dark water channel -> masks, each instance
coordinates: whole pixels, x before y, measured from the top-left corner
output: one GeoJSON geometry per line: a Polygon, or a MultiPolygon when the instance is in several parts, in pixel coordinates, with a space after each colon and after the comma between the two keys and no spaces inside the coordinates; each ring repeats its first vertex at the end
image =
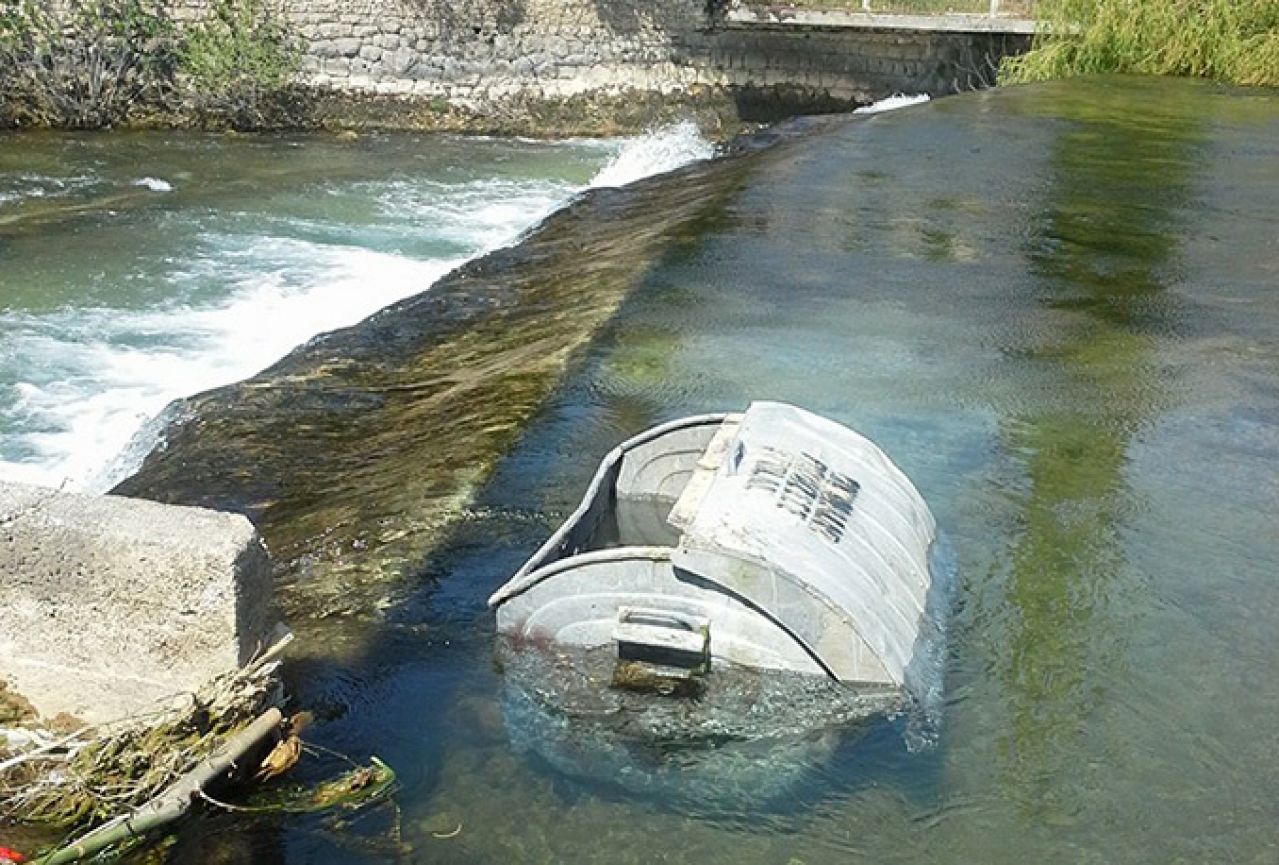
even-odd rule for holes
{"type": "Polygon", "coordinates": [[[350,821],[219,815],[192,823],[166,855],[172,862],[391,862],[1075,863],[1279,861],[1279,437],[1279,97],[1194,83],[1119,79],[1055,84],[964,95],[906,111],[825,124],[767,150],[588,199],[517,251],[478,264],[435,296],[380,315],[378,329],[321,341],[241,388],[196,399],[167,451],[125,487],[145,495],[245,507],[286,555],[284,605],[310,643],[288,671],[294,694],[320,714],[315,741],[361,757],[376,752],[402,772],[396,804],[350,821]],[[893,722],[778,760],[779,789],[763,785],[728,813],[568,776],[511,744],[484,600],[574,505],[599,458],[622,437],[681,414],[743,407],[752,397],[792,401],[850,424],[879,442],[915,480],[955,548],[959,572],[942,727],[935,747],[910,752],[893,722]],[[350,605],[332,603],[344,590],[324,574],[353,574],[350,605]],[[390,574],[396,588],[370,596],[360,587],[390,574]],[[326,519],[342,543],[311,543],[326,519]]]}

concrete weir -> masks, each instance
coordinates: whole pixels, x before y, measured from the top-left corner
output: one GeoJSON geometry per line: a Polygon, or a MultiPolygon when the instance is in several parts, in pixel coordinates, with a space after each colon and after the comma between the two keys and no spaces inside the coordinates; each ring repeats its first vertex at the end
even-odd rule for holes
{"type": "Polygon", "coordinates": [[[104,722],[153,708],[158,700],[193,691],[215,676],[240,666],[262,647],[275,620],[271,611],[271,570],[266,550],[253,526],[244,516],[115,496],[87,495],[0,481],[0,676],[47,718],[64,712],[88,722],[104,722]]]}

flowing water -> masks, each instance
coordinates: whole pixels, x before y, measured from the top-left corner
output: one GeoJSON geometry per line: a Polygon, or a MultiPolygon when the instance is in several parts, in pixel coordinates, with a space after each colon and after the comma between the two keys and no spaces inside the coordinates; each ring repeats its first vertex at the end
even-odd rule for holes
{"type": "Polygon", "coordinates": [[[421,291],[449,270],[478,253],[505,245],[588,185],[618,185],[711,153],[692,126],[677,126],[632,142],[581,141],[555,144],[442,137],[378,136],[347,142],[311,137],[248,139],[170,134],[82,135],[6,135],[0,144],[0,477],[102,491],[129,473],[155,440],[150,434],[125,450],[141,426],[174,399],[252,375],[318,333],[350,325],[392,302],[421,291]]]}
{"type": "MultiPolygon", "coordinates": [[[[122,488],[157,498],[234,506],[254,515],[281,561],[281,603],[312,644],[287,671],[298,701],[318,711],[314,740],[358,757],[378,753],[402,773],[395,805],[350,820],[215,814],[189,824],[166,854],[171,862],[1071,862],[1279,862],[1279,676],[1279,580],[1279,97],[1189,82],[1106,79],[994,90],[791,131],[764,147],[579,200],[513,250],[485,258],[358,327],[315,341],[251,381],[182,403],[159,451],[122,488]],[[483,601],[575,505],[599,458],[622,437],[679,414],[739,408],[754,397],[792,401],[851,425],[878,441],[915,481],[953,546],[957,573],[941,724],[931,745],[911,748],[901,719],[830,729],[746,756],[747,773],[726,762],[720,786],[693,772],[687,789],[627,785],[625,764],[611,782],[546,755],[493,665],[493,623],[483,601]],[[351,606],[333,605],[333,572],[350,576],[351,606]]],[[[207,203],[212,220],[244,206],[244,191],[207,203]]]]}

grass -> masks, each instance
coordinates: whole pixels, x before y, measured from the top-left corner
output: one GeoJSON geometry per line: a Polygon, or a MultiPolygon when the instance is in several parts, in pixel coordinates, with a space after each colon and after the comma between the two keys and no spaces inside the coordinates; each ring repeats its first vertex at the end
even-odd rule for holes
{"type": "Polygon", "coordinates": [[[1240,85],[1279,86],[1279,3],[1274,0],[1039,0],[1036,7],[1040,28],[1030,53],[1005,59],[1000,74],[1001,83],[1027,82],[1087,74],[1126,73],[1202,77],[1240,85]]]}

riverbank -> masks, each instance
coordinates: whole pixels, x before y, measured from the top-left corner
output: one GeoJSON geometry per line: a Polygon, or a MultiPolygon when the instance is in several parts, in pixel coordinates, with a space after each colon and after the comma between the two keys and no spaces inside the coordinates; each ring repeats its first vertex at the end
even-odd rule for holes
{"type": "Polygon", "coordinates": [[[1022,83],[1096,74],[1139,74],[1205,78],[1236,85],[1279,87],[1279,7],[1271,0],[1212,0],[1188,5],[1152,0],[1038,0],[1036,12],[1040,19],[1039,30],[1030,52],[1004,60],[1000,82],[1022,83]]]}
{"type": "MultiPolygon", "coordinates": [[[[804,113],[818,113],[843,106],[830,103],[814,103],[794,92],[754,91],[732,94],[720,89],[696,86],[676,95],[647,91],[598,92],[551,98],[516,95],[479,105],[453,103],[444,98],[338,89],[312,84],[298,84],[276,93],[258,106],[259,116],[241,132],[327,132],[359,135],[383,132],[410,132],[530,138],[534,139],[603,138],[638,134],[676,122],[691,121],[708,138],[722,142],[767,123],[804,113]],[[739,104],[744,99],[753,107],[744,114],[739,104]]],[[[141,111],[133,113],[124,124],[131,129],[222,129],[225,125],[220,119],[169,111],[141,111]]]]}
{"type": "MultiPolygon", "coordinates": [[[[101,21],[71,38],[47,20],[36,29],[54,35],[55,50],[36,39],[8,65],[13,83],[5,120],[3,77],[0,73],[0,125],[106,126],[221,126],[274,129],[406,129],[561,137],[636,132],[677,115],[697,117],[705,130],[730,130],[795,115],[847,111],[897,93],[946,94],[989,86],[1002,57],[1024,50],[1030,39],[1028,22],[977,16],[823,16],[811,21],[764,7],[704,3],[700,0],[622,0],[604,5],[591,0],[501,2],[477,0],[461,11],[442,1],[373,0],[356,8],[339,0],[284,0],[270,7],[257,0],[158,0],[75,0],[92,20],[131,22],[140,2],[145,25],[135,40],[101,37],[101,21]],[[93,80],[66,87],[76,68],[89,62],[80,44],[87,41],[122,61],[113,66],[127,70],[101,87],[93,80]],[[117,100],[112,112],[89,105],[93,87],[117,100]],[[49,79],[33,89],[22,73],[30,68],[49,79]],[[154,63],[156,38],[165,48],[154,63]]],[[[4,44],[5,20],[0,17],[0,49],[4,44]]]]}

